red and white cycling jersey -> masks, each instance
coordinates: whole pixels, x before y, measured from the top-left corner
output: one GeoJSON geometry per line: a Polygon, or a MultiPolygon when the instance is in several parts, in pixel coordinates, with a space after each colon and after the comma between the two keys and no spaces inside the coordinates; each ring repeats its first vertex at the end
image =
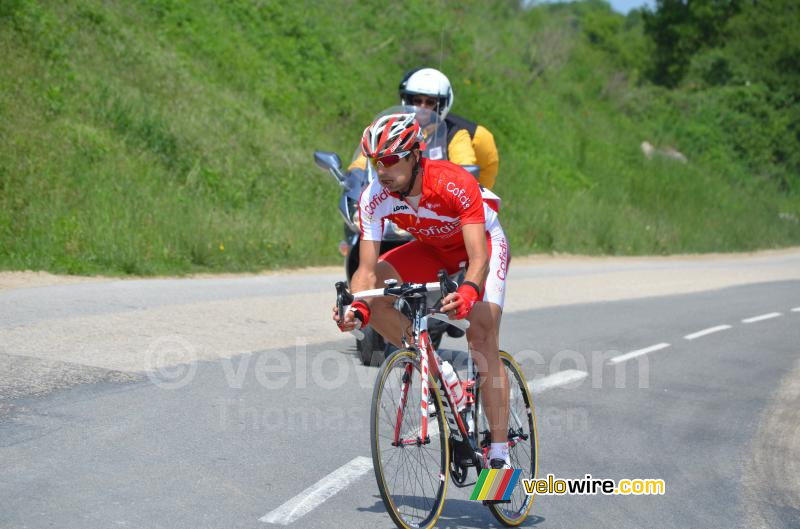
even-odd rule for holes
{"type": "Polygon", "coordinates": [[[392,265],[404,281],[422,282],[435,281],[438,270],[445,268],[450,273],[455,273],[468,258],[461,227],[467,224],[484,224],[489,252],[489,271],[483,289],[483,301],[495,303],[502,309],[504,302],[506,278],[510,256],[508,242],[498,219],[499,197],[478,184],[474,177],[459,166],[447,161],[431,160],[422,158],[422,191],[417,211],[395,194],[389,193],[376,178],[365,190],[360,201],[361,239],[368,241],[381,241],[384,223],[388,220],[412,234],[417,240],[398,247],[382,255],[380,259],[392,265]]]}
{"type": "Polygon", "coordinates": [[[481,187],[472,175],[459,166],[448,161],[422,158],[422,192],[417,212],[397,195],[383,188],[377,178],[361,193],[360,208],[361,240],[381,241],[384,223],[388,220],[410,233],[419,241],[444,252],[464,248],[461,225],[481,223],[485,225],[487,234],[492,236],[502,233],[497,213],[501,199],[489,190],[481,187]]]}

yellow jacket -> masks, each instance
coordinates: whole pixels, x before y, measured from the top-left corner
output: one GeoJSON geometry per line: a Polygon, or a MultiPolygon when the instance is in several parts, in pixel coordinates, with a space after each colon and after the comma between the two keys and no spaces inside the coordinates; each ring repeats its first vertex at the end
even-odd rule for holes
{"type": "MultiPolygon", "coordinates": [[[[445,120],[448,135],[447,156],[448,160],[459,165],[478,165],[480,168],[479,183],[485,187],[491,189],[495,183],[499,167],[499,157],[496,145],[492,134],[484,127],[459,116],[449,113],[445,120]]],[[[347,169],[351,170],[357,168],[364,169],[366,161],[361,154],[347,169]]]]}
{"type": "Polygon", "coordinates": [[[459,116],[449,113],[445,119],[448,129],[448,158],[451,162],[461,165],[478,165],[480,168],[479,183],[485,187],[491,189],[495,183],[499,167],[499,157],[496,145],[492,134],[484,127],[459,116]]]}

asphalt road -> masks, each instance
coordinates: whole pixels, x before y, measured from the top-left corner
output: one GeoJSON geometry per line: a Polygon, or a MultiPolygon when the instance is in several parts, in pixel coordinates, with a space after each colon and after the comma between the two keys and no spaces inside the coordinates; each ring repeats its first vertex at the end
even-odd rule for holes
{"type": "MultiPolygon", "coordinates": [[[[138,374],[37,359],[0,348],[0,527],[5,528],[239,528],[272,528],[291,518],[281,509],[301,492],[333,474],[348,484],[285,526],[298,528],[393,527],[382,503],[371,469],[361,468],[370,455],[368,417],[375,369],[360,367],[348,339],[297,347],[266,350],[165,368],[162,373],[138,374]]],[[[547,528],[800,527],[800,309],[800,280],[753,284],[689,294],[509,312],[503,319],[502,345],[520,360],[528,379],[539,385],[550,375],[570,370],[586,375],[577,382],[537,394],[540,476],[663,479],[667,488],[664,496],[538,496],[526,526],[547,528]],[[660,344],[670,345],[616,364],[611,359],[660,344]],[[690,340],[684,337],[723,325],[730,326],[690,340]]],[[[467,499],[472,488],[458,489],[451,483],[439,527],[493,527],[497,524],[484,507],[467,499]]],[[[56,316],[70,307],[38,310],[34,303],[17,316],[17,324],[56,316]]],[[[99,284],[76,312],[102,313],[103,288],[99,284]]],[[[463,341],[446,342],[455,351],[463,341]]]]}

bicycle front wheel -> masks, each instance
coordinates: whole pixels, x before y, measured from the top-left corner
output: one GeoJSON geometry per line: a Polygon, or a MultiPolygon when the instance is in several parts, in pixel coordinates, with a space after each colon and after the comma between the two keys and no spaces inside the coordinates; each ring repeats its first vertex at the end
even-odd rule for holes
{"type": "MultiPolygon", "coordinates": [[[[534,497],[527,495],[521,479],[535,479],[537,472],[537,442],[534,409],[531,393],[520,367],[509,353],[500,350],[500,358],[505,368],[509,386],[509,427],[508,431],[509,451],[511,467],[523,471],[508,503],[494,503],[488,504],[489,509],[498,521],[507,526],[518,526],[525,520],[531,508],[534,497]]],[[[490,428],[479,397],[479,387],[476,395],[477,401],[475,423],[478,429],[482,446],[488,446],[491,440],[490,428]]]]}
{"type": "MultiPolygon", "coordinates": [[[[449,450],[439,394],[437,391],[429,391],[429,403],[433,404],[436,412],[429,415],[426,439],[421,439],[421,387],[422,379],[416,351],[400,350],[385,361],[378,375],[374,389],[371,414],[371,437],[373,464],[377,483],[387,511],[398,527],[405,529],[416,529],[433,527],[441,512],[445,497],[448,481],[449,450]]],[[[435,387],[431,376],[426,382],[430,388],[435,387]]]]}

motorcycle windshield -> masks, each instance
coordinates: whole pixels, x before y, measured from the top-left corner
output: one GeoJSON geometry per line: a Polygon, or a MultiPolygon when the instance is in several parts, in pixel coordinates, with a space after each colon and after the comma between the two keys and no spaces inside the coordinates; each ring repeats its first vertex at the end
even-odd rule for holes
{"type": "MultiPolygon", "coordinates": [[[[423,157],[435,160],[447,159],[447,128],[445,122],[440,119],[439,114],[428,109],[410,106],[397,105],[384,110],[374,116],[372,122],[385,115],[399,113],[415,113],[423,133],[425,147],[422,152],[423,157]]],[[[369,183],[373,181],[377,174],[372,164],[365,163],[369,183]]],[[[360,158],[363,159],[360,142],[354,153],[351,165],[360,158]]]]}

